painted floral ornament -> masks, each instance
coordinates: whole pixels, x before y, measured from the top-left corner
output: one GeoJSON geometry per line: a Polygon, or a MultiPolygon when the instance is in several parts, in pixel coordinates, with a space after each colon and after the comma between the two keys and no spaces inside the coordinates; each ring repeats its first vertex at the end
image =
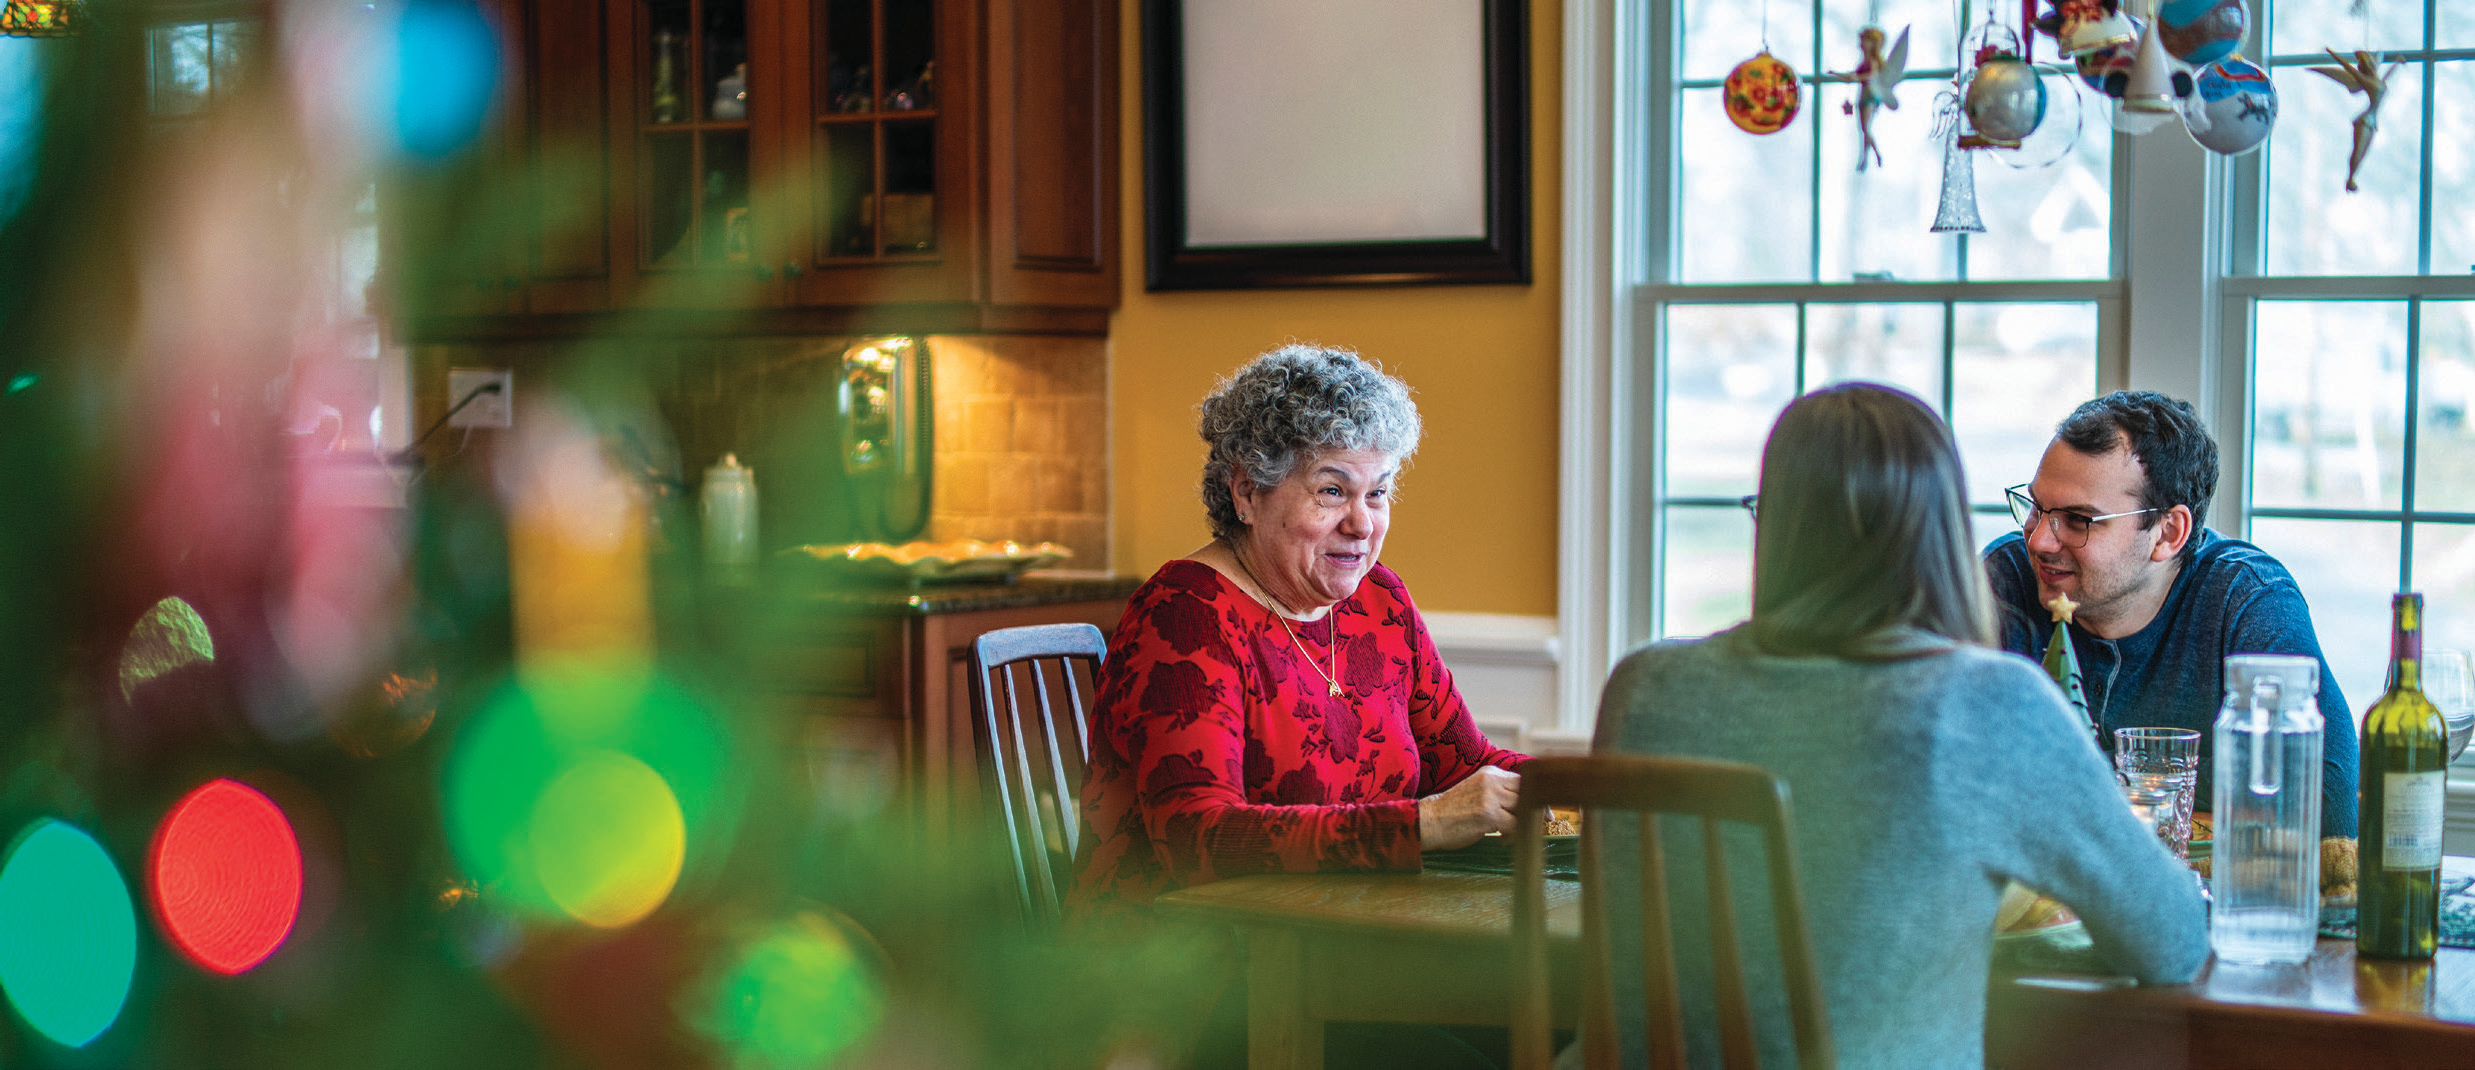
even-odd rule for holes
{"type": "Polygon", "coordinates": [[[2193,67],[2203,67],[2231,56],[2240,46],[2247,26],[2248,14],[2244,0],[2167,0],[2155,11],[2162,44],[2170,57],[2193,67]]]}
{"type": "Polygon", "coordinates": [[[2053,37],[2062,56],[2074,57],[2113,45],[2127,45],[2136,40],[2137,31],[2130,16],[2121,11],[2117,0],[2053,0],[2054,9],[2033,22],[2034,28],[2053,37]]]}
{"type": "Polygon", "coordinates": [[[1792,122],[1800,107],[1801,95],[1795,71],[1767,50],[1735,66],[1723,83],[1723,98],[1727,117],[1740,129],[1755,135],[1765,135],[1777,132],[1792,122]]]}
{"type": "Polygon", "coordinates": [[[2203,67],[2196,76],[2196,102],[2185,110],[2186,125],[2195,142],[2208,150],[2226,155],[2238,155],[2259,147],[2271,133],[2278,115],[2279,101],[2273,82],[2262,67],[2238,56],[2203,67]]]}
{"type": "Polygon", "coordinates": [[[2128,86],[2136,55],[2136,41],[2105,46],[2073,57],[2074,69],[2088,85],[2111,98],[2120,99],[2128,86]]]}
{"type": "Polygon", "coordinates": [[[1974,143],[1963,138],[1962,147],[1991,147],[2014,148],[2035,131],[2044,118],[2047,103],[2046,90],[2035,69],[2015,55],[1996,52],[1983,59],[1969,81],[1965,99],[1965,113],[1979,140],[1974,143]]]}

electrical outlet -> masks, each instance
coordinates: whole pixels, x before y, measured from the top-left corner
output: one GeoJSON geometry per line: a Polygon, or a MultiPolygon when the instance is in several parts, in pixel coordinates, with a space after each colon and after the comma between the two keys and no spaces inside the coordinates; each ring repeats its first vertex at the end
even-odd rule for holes
{"type": "Polygon", "coordinates": [[[448,403],[452,406],[462,403],[462,408],[455,410],[448,421],[451,428],[508,428],[512,426],[512,372],[507,369],[452,368],[448,374],[448,403]]]}

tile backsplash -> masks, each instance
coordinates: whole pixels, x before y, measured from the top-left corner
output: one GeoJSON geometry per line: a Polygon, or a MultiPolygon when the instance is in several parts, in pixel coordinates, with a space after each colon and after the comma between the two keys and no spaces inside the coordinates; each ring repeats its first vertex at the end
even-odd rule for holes
{"type": "MultiPolygon", "coordinates": [[[[770,547],[848,537],[846,505],[838,499],[836,388],[846,337],[599,341],[591,354],[538,344],[438,344],[417,351],[417,407],[423,427],[445,409],[445,367],[502,366],[517,369],[517,420],[552,387],[592,399],[604,425],[627,429],[651,463],[679,492],[693,497],[704,470],[728,450],[754,469],[760,493],[762,539],[770,547]]],[[[1108,567],[1106,340],[1086,337],[941,335],[928,337],[932,373],[934,464],[928,539],[1055,541],[1075,551],[1069,568],[1108,567]]],[[[433,458],[457,448],[453,439],[432,449],[433,458]]]]}

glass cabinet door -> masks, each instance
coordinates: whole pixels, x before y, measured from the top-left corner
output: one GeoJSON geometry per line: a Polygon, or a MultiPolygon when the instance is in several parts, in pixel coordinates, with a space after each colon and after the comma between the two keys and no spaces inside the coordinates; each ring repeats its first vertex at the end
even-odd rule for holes
{"type": "Polygon", "coordinates": [[[640,207],[641,266],[649,271],[753,265],[751,247],[747,0],[645,0],[641,61],[646,72],[637,111],[641,142],[640,207]]]}
{"type": "Polygon", "coordinates": [[[936,130],[938,93],[935,13],[932,0],[818,0],[815,4],[813,122],[816,258],[820,261],[929,258],[938,251],[936,130]]]}

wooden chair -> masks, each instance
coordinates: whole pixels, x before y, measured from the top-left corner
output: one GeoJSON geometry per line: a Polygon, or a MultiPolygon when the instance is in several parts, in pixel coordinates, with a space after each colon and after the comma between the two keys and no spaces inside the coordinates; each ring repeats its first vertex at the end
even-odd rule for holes
{"type": "Polygon", "coordinates": [[[982,634],[971,646],[969,687],[974,710],[974,733],[983,787],[998,803],[1025,920],[1037,923],[1057,921],[1079,843],[1078,799],[1089,749],[1088,706],[1105,653],[1104,635],[1090,623],[1067,623],[1000,629],[982,634]]]}
{"type": "Polygon", "coordinates": [[[1554,1060],[1545,923],[1544,822],[1549,805],[1582,807],[1583,944],[1582,1037],[1588,1067],[1616,1067],[1617,1047],[1605,889],[1602,821],[1609,813],[1635,811],[1641,824],[1640,878],[1643,981],[1651,1067],[1664,1069],[1685,1067],[1685,1029],[1670,921],[1670,902],[1656,814],[1699,816],[1702,825],[1719,1032],[1726,1067],[1758,1066],[1755,1030],[1720,830],[1722,821],[1758,826],[1765,840],[1771,900],[1799,1065],[1808,1070],[1836,1065],[1794,859],[1788,788],[1765,770],[1743,764],[1626,756],[1536,759],[1524,766],[1515,818],[1514,954],[1517,990],[1512,1035],[1515,1070],[1546,1070],[1554,1060]]]}

